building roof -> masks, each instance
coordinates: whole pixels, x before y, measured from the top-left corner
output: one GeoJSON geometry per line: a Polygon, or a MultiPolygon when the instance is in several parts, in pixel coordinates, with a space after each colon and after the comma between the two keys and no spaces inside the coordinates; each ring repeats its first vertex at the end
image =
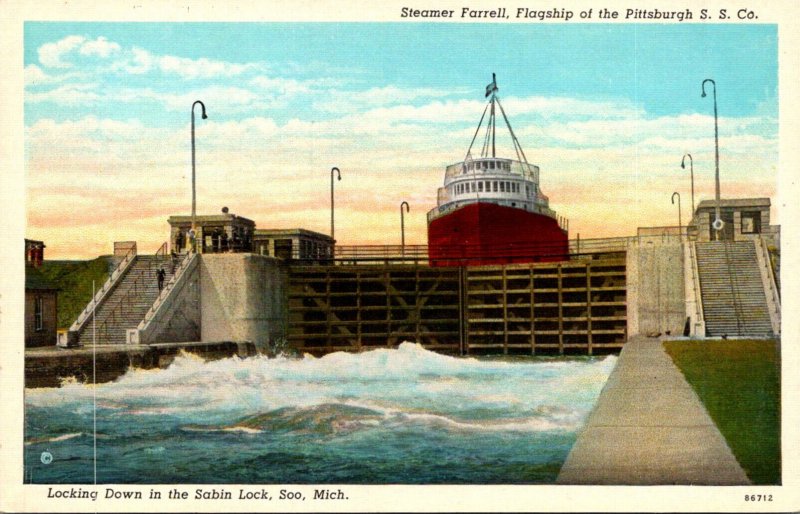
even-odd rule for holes
{"type": "Polygon", "coordinates": [[[31,265],[26,265],[25,274],[25,290],[43,290],[56,291],[60,289],[50,282],[38,269],[31,265]]]}
{"type": "Polygon", "coordinates": [[[309,238],[317,239],[332,243],[333,241],[329,235],[301,228],[293,228],[289,229],[256,229],[254,232],[254,239],[280,237],[303,236],[309,238]]]}
{"type": "MultiPolygon", "coordinates": [[[[198,224],[209,223],[240,223],[255,226],[255,222],[247,218],[228,213],[219,213],[221,214],[203,215],[196,215],[195,219],[198,224]]],[[[171,225],[185,223],[192,223],[192,215],[176,215],[169,217],[168,222],[171,225]]]]}
{"type": "MultiPolygon", "coordinates": [[[[753,207],[770,207],[771,203],[770,198],[747,198],[725,199],[720,198],[720,207],[738,207],[742,208],[753,207]]],[[[716,208],[716,200],[702,200],[697,206],[696,210],[703,209],[712,209],[716,208]]]]}

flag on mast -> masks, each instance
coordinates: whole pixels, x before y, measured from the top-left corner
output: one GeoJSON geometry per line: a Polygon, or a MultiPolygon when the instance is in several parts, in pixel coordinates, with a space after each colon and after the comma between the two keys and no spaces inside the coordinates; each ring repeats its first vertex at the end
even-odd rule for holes
{"type": "Polygon", "coordinates": [[[485,97],[491,96],[490,95],[494,92],[498,90],[498,88],[496,82],[496,77],[494,73],[493,74],[493,82],[486,86],[486,90],[485,97]]]}

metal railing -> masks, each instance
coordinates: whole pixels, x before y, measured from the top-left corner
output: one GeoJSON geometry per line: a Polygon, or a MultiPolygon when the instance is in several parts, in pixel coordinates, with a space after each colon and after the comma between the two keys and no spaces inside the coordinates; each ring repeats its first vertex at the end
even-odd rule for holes
{"type": "Polygon", "coordinates": [[[781,317],[781,299],[780,290],[776,281],[775,271],[772,264],[768,247],[766,241],[760,236],[755,238],[755,242],[757,259],[760,270],[767,303],[770,310],[770,318],[773,328],[773,332],[776,334],[780,333],[781,317]]]}
{"type": "Polygon", "coordinates": [[[147,280],[153,281],[156,278],[155,269],[164,265],[164,262],[171,258],[166,254],[167,243],[163,243],[154,255],[155,259],[149,260],[147,267],[141,270],[136,278],[129,284],[121,297],[112,306],[103,310],[110,313],[104,315],[102,321],[97,329],[97,336],[108,342],[109,330],[110,326],[125,318],[126,313],[130,311],[133,306],[139,299],[142,292],[149,288],[145,285],[147,280]]]}
{"type": "Polygon", "coordinates": [[[628,246],[632,244],[640,244],[650,241],[657,243],[671,243],[686,242],[678,236],[685,233],[685,227],[655,227],[655,230],[642,230],[638,236],[631,236],[600,238],[580,238],[568,240],[566,249],[564,243],[518,243],[489,247],[484,244],[471,244],[437,247],[431,256],[429,245],[340,245],[336,245],[334,257],[305,255],[297,248],[293,249],[291,260],[298,264],[344,264],[406,262],[428,262],[432,263],[457,260],[467,264],[480,260],[510,258],[515,259],[530,257],[533,262],[537,258],[560,258],[565,260],[595,256],[599,254],[613,254],[627,251],[628,246]]]}
{"type": "MultiPolygon", "coordinates": [[[[686,245],[688,247],[690,255],[690,263],[692,276],[691,278],[694,295],[695,305],[695,314],[696,318],[695,322],[695,326],[704,326],[704,314],[700,280],[696,252],[696,242],[691,242],[686,245]]],[[[705,334],[701,334],[701,336],[705,336],[705,334]]]]}
{"type": "Polygon", "coordinates": [[[132,310],[133,305],[140,301],[141,293],[150,288],[146,284],[148,280],[153,281],[156,277],[155,272],[156,268],[163,266],[165,261],[171,258],[167,254],[167,243],[165,243],[154,253],[156,258],[148,262],[147,268],[143,269],[130,285],[127,288],[124,295],[115,303],[108,315],[104,316],[97,333],[108,341],[109,326],[117,323],[121,320],[125,320],[125,315],[132,310]]]}
{"type": "Polygon", "coordinates": [[[80,331],[86,322],[97,308],[98,305],[117,283],[121,276],[122,277],[137,255],[137,246],[134,241],[128,248],[122,260],[111,274],[107,280],[99,290],[95,294],[88,304],[68,330],[72,332],[80,331]]]}
{"type": "Polygon", "coordinates": [[[155,253],[155,256],[163,258],[167,256],[168,243],[164,242],[155,253]]]}
{"type": "Polygon", "coordinates": [[[140,333],[146,330],[155,317],[161,307],[169,296],[176,285],[198,254],[190,252],[186,254],[176,268],[173,275],[170,280],[166,283],[151,307],[145,315],[142,321],[138,324],[137,328],[140,333]]]}
{"type": "Polygon", "coordinates": [[[624,252],[628,243],[637,238],[606,238],[573,240],[566,243],[519,243],[487,247],[487,245],[455,245],[437,248],[431,256],[428,245],[336,245],[334,257],[304,255],[295,247],[291,257],[293,264],[304,265],[327,264],[412,263],[424,262],[432,264],[447,263],[471,264],[489,259],[510,259],[516,261],[530,257],[530,261],[543,260],[565,260],[587,256],[624,252]]]}
{"type": "Polygon", "coordinates": [[[685,240],[688,238],[689,226],[658,226],[656,227],[639,227],[637,230],[637,238],[641,240],[643,238],[661,238],[661,242],[665,242],[672,238],[680,238],[680,240],[685,240]]]}
{"type": "MultiPolygon", "coordinates": [[[[108,314],[104,314],[103,319],[97,329],[97,337],[101,340],[108,342],[109,330],[109,326],[118,322],[119,320],[124,319],[124,308],[127,307],[129,311],[134,302],[139,297],[139,291],[145,289],[143,278],[148,278],[152,281],[152,277],[146,277],[147,273],[143,270],[139,275],[128,287],[124,295],[116,301],[108,314]]],[[[147,272],[151,271],[149,266],[147,272]]]]}
{"type": "Polygon", "coordinates": [[[446,167],[445,180],[458,176],[469,175],[481,176],[486,175],[500,176],[505,175],[513,175],[522,177],[526,180],[539,184],[539,166],[528,164],[516,160],[497,158],[477,158],[462,162],[450,165],[446,167]],[[509,164],[509,170],[497,167],[496,163],[509,164]],[[489,168],[491,162],[495,162],[495,168],[489,168]],[[484,162],[486,163],[486,168],[482,167],[484,162]],[[469,169],[471,164],[474,169],[469,169]]]}

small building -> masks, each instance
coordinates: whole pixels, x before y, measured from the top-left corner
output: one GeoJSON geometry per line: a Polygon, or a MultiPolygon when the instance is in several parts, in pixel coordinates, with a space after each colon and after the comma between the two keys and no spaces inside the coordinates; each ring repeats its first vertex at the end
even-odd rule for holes
{"type": "Polygon", "coordinates": [[[33,262],[26,262],[25,271],[25,294],[24,325],[25,347],[35,347],[55,345],[57,341],[57,300],[58,288],[48,281],[38,268],[33,262]]]}
{"type": "Polygon", "coordinates": [[[254,235],[254,253],[278,258],[286,260],[292,259],[307,260],[327,260],[332,258],[333,244],[333,239],[328,235],[300,228],[294,229],[256,229],[254,235]]]}
{"type": "MultiPolygon", "coordinates": [[[[223,208],[220,214],[195,216],[196,244],[196,252],[201,253],[246,252],[253,252],[253,238],[255,223],[249,219],[229,213],[227,208],[223,208]]],[[[192,226],[192,216],[171,216],[168,220],[171,229],[170,238],[170,243],[173,253],[185,253],[192,248],[191,230],[192,226]]]]}
{"type": "Polygon", "coordinates": [[[43,241],[32,240],[25,238],[25,263],[37,267],[41,266],[44,256],[44,248],[46,247],[43,241]]]}
{"type": "Polygon", "coordinates": [[[716,218],[716,200],[703,200],[697,206],[690,227],[690,233],[694,232],[697,241],[701,242],[717,240],[740,241],[750,239],[756,236],[761,236],[771,245],[779,248],[779,226],[770,224],[770,209],[771,203],[769,198],[740,198],[736,199],[720,199],[720,217],[724,223],[722,230],[718,231],[713,228],[713,224],[716,218]]]}

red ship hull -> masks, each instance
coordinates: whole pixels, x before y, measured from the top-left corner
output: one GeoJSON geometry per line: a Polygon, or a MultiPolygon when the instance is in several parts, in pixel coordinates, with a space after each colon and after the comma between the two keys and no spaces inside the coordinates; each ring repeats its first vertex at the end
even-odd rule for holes
{"type": "Polygon", "coordinates": [[[568,259],[568,233],[560,228],[557,221],[550,217],[516,208],[485,202],[476,202],[459,208],[430,222],[428,228],[429,261],[431,266],[452,266],[561,261],[568,259]]]}

